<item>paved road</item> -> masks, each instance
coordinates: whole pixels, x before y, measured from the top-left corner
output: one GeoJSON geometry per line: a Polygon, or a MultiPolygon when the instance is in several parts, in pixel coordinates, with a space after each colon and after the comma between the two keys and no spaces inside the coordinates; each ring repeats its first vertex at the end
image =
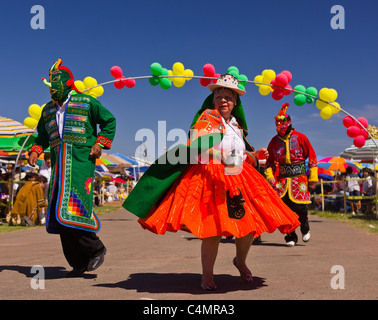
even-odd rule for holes
{"type": "Polygon", "coordinates": [[[222,240],[215,268],[218,290],[211,293],[202,291],[199,287],[201,276],[200,251],[201,241],[187,232],[168,233],[162,237],[141,229],[134,216],[121,208],[115,212],[101,216],[102,228],[100,235],[108,250],[104,264],[97,270],[79,279],[68,279],[63,276],[70,269],[62,253],[59,236],[47,234],[43,227],[0,235],[0,299],[75,299],[176,300],[216,300],[287,299],[299,300],[308,299],[363,299],[376,300],[378,296],[377,282],[378,278],[378,236],[346,225],[342,223],[311,216],[310,221],[312,237],[309,243],[300,242],[295,248],[284,247],[283,236],[277,231],[272,234],[263,234],[263,244],[252,246],[248,259],[248,263],[254,275],[254,284],[244,284],[232,263],[235,252],[234,241],[222,240]],[[44,266],[45,277],[44,289],[32,289],[32,284],[37,284],[33,278],[37,273],[31,270],[34,265],[44,266]],[[333,289],[331,284],[342,285],[342,270],[344,270],[344,289],[333,289]],[[331,273],[333,266],[341,266],[335,272],[331,273]]]}

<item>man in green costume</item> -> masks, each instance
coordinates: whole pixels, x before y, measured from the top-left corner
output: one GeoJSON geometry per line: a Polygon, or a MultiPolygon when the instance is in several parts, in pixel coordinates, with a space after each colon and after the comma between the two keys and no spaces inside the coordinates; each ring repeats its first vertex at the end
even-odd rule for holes
{"type": "Polygon", "coordinates": [[[92,209],[93,197],[93,181],[96,158],[100,157],[102,148],[109,149],[115,134],[116,122],[115,117],[93,97],[80,93],[75,86],[73,75],[69,69],[61,65],[62,60],[58,59],[49,70],[50,82],[43,78],[43,82],[49,87],[52,100],[45,105],[37,127],[38,135],[31,149],[29,157],[29,164],[35,166],[37,159],[44,149],[50,146],[52,167],[49,191],[49,205],[46,226],[47,232],[60,235],[64,254],[73,270],[66,275],[70,277],[81,276],[87,271],[92,271],[98,268],[104,260],[106,248],[96,234],[100,229],[100,222],[92,209]],[[97,134],[97,124],[101,131],[97,134]]]}

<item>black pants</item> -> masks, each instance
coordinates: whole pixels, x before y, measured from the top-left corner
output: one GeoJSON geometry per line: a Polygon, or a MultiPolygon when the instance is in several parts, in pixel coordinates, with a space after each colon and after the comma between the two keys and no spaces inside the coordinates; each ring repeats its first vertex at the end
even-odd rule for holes
{"type": "MultiPolygon", "coordinates": [[[[301,223],[300,228],[302,234],[304,235],[308,233],[310,229],[308,219],[308,215],[307,204],[298,204],[291,201],[288,195],[288,193],[286,193],[286,194],[282,199],[285,204],[293,211],[298,215],[300,223],[301,223]]],[[[297,242],[298,238],[295,231],[293,231],[285,236],[285,239],[288,243],[288,241],[292,241],[297,242]]]]}
{"type": "MultiPolygon", "coordinates": [[[[81,230],[76,229],[64,226],[55,221],[54,223],[59,227],[59,231],[64,255],[70,266],[74,268],[74,269],[85,268],[88,266],[89,260],[95,256],[101,251],[105,248],[102,242],[95,233],[87,231],[81,230]]],[[[57,197],[57,193],[54,194],[51,205],[51,211],[50,215],[54,220],[55,214],[55,206],[57,197]]]]}
{"type": "Polygon", "coordinates": [[[66,259],[70,265],[73,269],[85,268],[88,266],[89,260],[95,256],[104,249],[104,245],[97,235],[95,233],[71,228],[62,226],[60,226],[60,235],[63,251],[66,259]]]}

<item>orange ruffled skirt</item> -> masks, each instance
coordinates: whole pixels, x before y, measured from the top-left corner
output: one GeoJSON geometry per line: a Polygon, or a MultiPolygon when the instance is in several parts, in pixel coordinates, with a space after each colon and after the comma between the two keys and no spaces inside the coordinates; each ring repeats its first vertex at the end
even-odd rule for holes
{"type": "Polygon", "coordinates": [[[233,235],[239,238],[251,233],[255,238],[264,232],[272,233],[278,228],[281,233],[290,233],[300,225],[297,215],[285,205],[266,180],[255,168],[244,162],[242,172],[238,175],[225,175],[223,164],[213,164],[211,160],[208,164],[202,164],[190,165],[175,182],[164,197],[146,218],[138,220],[142,227],[158,234],[163,234],[167,231],[175,233],[179,230],[188,231],[200,239],[220,235],[227,236],[233,235]]]}

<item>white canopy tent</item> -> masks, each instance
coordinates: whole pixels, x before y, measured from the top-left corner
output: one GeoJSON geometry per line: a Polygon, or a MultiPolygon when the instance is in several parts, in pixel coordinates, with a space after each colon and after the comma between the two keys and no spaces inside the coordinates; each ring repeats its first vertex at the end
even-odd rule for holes
{"type": "Polygon", "coordinates": [[[348,159],[352,159],[352,161],[365,161],[374,162],[378,156],[378,149],[377,147],[378,143],[378,139],[368,139],[365,144],[362,148],[358,148],[353,145],[347,148],[341,153],[340,152],[340,156],[348,159]]]}

